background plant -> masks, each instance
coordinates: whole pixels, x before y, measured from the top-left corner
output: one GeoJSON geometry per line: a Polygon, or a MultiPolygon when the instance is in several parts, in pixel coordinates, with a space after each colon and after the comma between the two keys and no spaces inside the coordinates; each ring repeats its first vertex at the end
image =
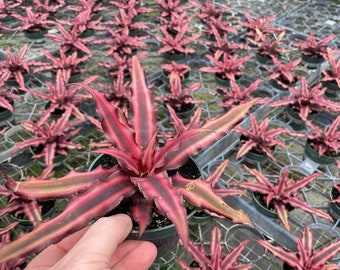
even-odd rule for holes
{"type": "Polygon", "coordinates": [[[335,263],[331,264],[327,263],[331,258],[336,256],[336,255],[340,250],[340,240],[329,244],[319,249],[315,250],[313,246],[313,236],[312,232],[310,228],[306,226],[303,230],[301,238],[295,237],[297,243],[298,253],[286,250],[280,246],[276,246],[264,240],[258,240],[267,250],[290,266],[298,270],[310,270],[314,269],[323,270],[335,270],[339,268],[335,263]]]}
{"type": "Polygon", "coordinates": [[[314,214],[322,218],[333,221],[331,216],[319,209],[313,208],[306,202],[301,200],[299,193],[300,190],[308,185],[321,175],[320,173],[314,173],[297,180],[289,177],[289,167],[286,167],[281,173],[277,181],[278,182],[273,182],[267,177],[255,169],[248,168],[247,166],[243,166],[251,175],[255,177],[256,183],[252,182],[240,182],[242,183],[233,182],[229,185],[234,186],[238,186],[257,193],[264,195],[265,204],[267,208],[273,207],[284,226],[289,232],[290,228],[288,220],[288,214],[287,205],[297,208],[309,213],[314,214]]]}

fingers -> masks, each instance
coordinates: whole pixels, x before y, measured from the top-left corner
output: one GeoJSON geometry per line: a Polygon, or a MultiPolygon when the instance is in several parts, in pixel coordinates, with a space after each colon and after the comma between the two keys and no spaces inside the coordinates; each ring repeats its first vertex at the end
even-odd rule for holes
{"type": "Polygon", "coordinates": [[[118,245],[125,239],[132,229],[132,223],[130,218],[126,215],[121,214],[110,217],[101,218],[90,227],[86,233],[72,249],[66,254],[62,260],[55,265],[56,269],[75,269],[81,269],[85,270],[90,269],[92,270],[97,269],[106,269],[110,264],[112,256],[118,245]]]}
{"type": "Polygon", "coordinates": [[[147,270],[151,265],[155,259],[157,253],[157,249],[155,245],[151,242],[141,241],[129,240],[122,243],[117,249],[112,259],[111,266],[110,264],[112,270],[131,269],[147,270]]]}
{"type": "Polygon", "coordinates": [[[58,243],[53,245],[49,246],[33,259],[25,270],[34,270],[47,269],[51,267],[64,257],[67,252],[72,248],[87,231],[90,227],[87,227],[67,237],[58,243]]]}

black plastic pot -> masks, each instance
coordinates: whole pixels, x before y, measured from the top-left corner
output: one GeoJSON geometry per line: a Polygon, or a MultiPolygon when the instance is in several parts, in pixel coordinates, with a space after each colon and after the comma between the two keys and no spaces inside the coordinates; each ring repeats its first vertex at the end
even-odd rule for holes
{"type": "Polygon", "coordinates": [[[292,83],[288,85],[287,84],[287,88],[284,87],[275,80],[273,79],[269,81],[270,85],[276,90],[283,91],[288,91],[288,87],[294,87],[296,83],[292,83]]]}
{"type": "Polygon", "coordinates": [[[268,156],[267,155],[263,153],[259,153],[254,151],[249,151],[244,157],[244,163],[249,167],[254,168],[258,165],[256,164],[262,164],[268,160],[268,156]]]}
{"type": "MultiPolygon", "coordinates": [[[[335,222],[336,221],[339,219],[340,219],[340,205],[336,203],[330,202],[329,205],[329,209],[328,211],[330,215],[331,215],[335,222]]],[[[331,200],[333,200],[339,198],[340,194],[337,189],[333,187],[330,194],[331,200]]],[[[337,225],[340,227],[340,221],[337,225]]]]}
{"type": "Polygon", "coordinates": [[[264,64],[272,64],[273,62],[272,63],[272,58],[268,56],[260,54],[261,53],[256,53],[256,59],[259,63],[264,64]]]}
{"type": "MultiPolygon", "coordinates": [[[[48,219],[46,218],[52,217],[55,212],[55,205],[56,201],[54,200],[47,200],[49,201],[38,202],[38,203],[41,207],[42,217],[44,219],[48,219]]],[[[32,230],[33,228],[32,223],[26,218],[28,217],[20,216],[15,216],[11,214],[10,213],[10,217],[14,222],[18,222],[21,230],[25,231],[23,232],[28,232],[32,230]]]]}
{"type": "Polygon", "coordinates": [[[321,56],[313,56],[309,55],[301,54],[301,57],[304,62],[308,64],[317,65],[318,65],[324,62],[326,60],[321,56]]]}
{"type": "Polygon", "coordinates": [[[307,157],[313,161],[321,165],[327,165],[334,164],[336,161],[336,157],[325,155],[327,154],[324,154],[320,156],[318,153],[318,151],[313,148],[308,142],[308,140],[306,141],[304,152],[306,157],[307,157]]]}
{"type": "Polygon", "coordinates": [[[259,193],[255,192],[252,192],[252,201],[256,209],[261,213],[268,217],[273,218],[278,218],[276,211],[268,208],[262,203],[260,199],[264,196],[263,195],[259,193]]]}
{"type": "Polygon", "coordinates": [[[48,30],[46,29],[42,29],[39,31],[24,31],[24,33],[25,37],[32,40],[36,40],[44,38],[44,35],[48,33],[48,30]]]}
{"type": "Polygon", "coordinates": [[[322,85],[327,88],[325,92],[325,96],[331,99],[335,99],[340,98],[340,89],[335,80],[333,81],[322,81],[322,85]]]}
{"type": "MultiPolygon", "coordinates": [[[[1,123],[3,123],[8,120],[11,119],[12,115],[13,117],[13,113],[10,111],[6,109],[1,107],[0,110],[0,128],[2,125],[1,123]]],[[[10,102],[13,104],[14,104],[14,102],[10,102]]]]}

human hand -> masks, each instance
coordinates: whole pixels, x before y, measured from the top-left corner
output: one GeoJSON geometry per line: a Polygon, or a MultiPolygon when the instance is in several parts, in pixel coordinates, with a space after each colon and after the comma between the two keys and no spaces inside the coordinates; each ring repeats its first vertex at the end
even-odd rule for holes
{"type": "Polygon", "coordinates": [[[124,241],[132,229],[132,221],[127,215],[119,214],[114,216],[102,218],[95,222],[91,227],[83,229],[75,233],[56,244],[49,246],[33,259],[25,270],[98,270],[109,269],[113,270],[124,269],[140,269],[138,270],[148,269],[156,257],[157,251],[153,243],[145,241],[131,240],[124,241]]]}

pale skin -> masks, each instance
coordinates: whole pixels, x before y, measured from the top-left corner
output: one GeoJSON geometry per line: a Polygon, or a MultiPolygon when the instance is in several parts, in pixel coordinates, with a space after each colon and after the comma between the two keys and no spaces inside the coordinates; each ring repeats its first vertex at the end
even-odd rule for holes
{"type": "Polygon", "coordinates": [[[135,269],[144,270],[148,269],[156,257],[157,251],[156,247],[151,242],[134,240],[125,240],[132,228],[132,221],[127,215],[119,214],[114,216],[101,218],[90,227],[85,228],[55,244],[49,246],[31,261],[25,270],[120,270],[128,270],[135,269]]]}

